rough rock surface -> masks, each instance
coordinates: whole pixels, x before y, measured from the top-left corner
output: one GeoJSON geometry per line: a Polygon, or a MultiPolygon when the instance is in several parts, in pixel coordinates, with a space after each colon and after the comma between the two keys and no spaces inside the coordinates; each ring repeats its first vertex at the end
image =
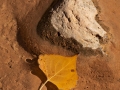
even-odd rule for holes
{"type": "Polygon", "coordinates": [[[100,47],[99,38],[98,39],[97,35],[101,37],[101,38],[105,38],[106,33],[100,25],[96,22],[95,17],[98,13],[96,8],[93,3],[92,0],[64,0],[64,1],[55,11],[54,10],[51,18],[51,22],[54,28],[59,32],[66,38],[73,38],[77,41],[83,45],[83,47],[89,47],[93,49],[96,49],[100,47]]]}
{"type": "MultiPolygon", "coordinates": [[[[42,38],[45,37],[45,32],[46,34],[46,38],[53,42],[54,43],[58,41],[54,41],[51,39],[58,38],[63,41],[61,46],[65,47],[67,46],[71,46],[70,48],[76,49],[80,51],[77,52],[81,52],[82,51],[78,48],[86,47],[94,49],[100,49],[102,48],[100,44],[100,39],[105,40],[106,36],[106,32],[98,23],[95,19],[96,15],[98,14],[97,10],[92,1],[93,0],[62,0],[62,1],[58,3],[60,4],[55,6],[57,7],[52,8],[52,9],[48,15],[44,17],[40,24],[39,23],[38,29],[42,38]],[[67,41],[63,40],[63,37],[67,39],[67,41]],[[74,43],[74,47],[72,47],[73,45],[74,43]],[[57,33],[54,32],[57,31],[57,33]],[[48,22],[45,22],[46,21],[48,22]],[[60,37],[62,38],[59,38],[60,37]],[[74,39],[71,39],[72,38],[74,39]],[[68,45],[65,45],[66,44],[68,45]]],[[[60,44],[59,42],[58,46],[60,44]]]]}
{"type": "MultiPolygon", "coordinates": [[[[48,7],[52,0],[1,0],[0,5],[0,58],[0,89],[3,90],[37,90],[40,84],[40,79],[29,72],[33,69],[29,68],[31,67],[35,68],[36,64],[28,64],[25,59],[32,59],[33,57],[20,46],[17,39],[18,35],[19,27],[24,27],[20,30],[23,30],[23,36],[24,38],[26,28],[29,31],[31,27],[33,32],[36,30],[33,28],[36,28],[41,16],[43,15],[42,12],[44,12],[43,6],[48,7]],[[19,24],[21,21],[22,25],[19,24]]],[[[97,8],[99,8],[99,12],[98,17],[100,21],[99,22],[102,26],[104,25],[110,28],[108,32],[112,34],[110,40],[106,45],[104,50],[106,51],[107,55],[108,56],[98,56],[100,55],[92,56],[85,56],[80,54],[78,58],[77,67],[78,74],[79,76],[79,80],[77,85],[74,90],[119,90],[120,84],[120,39],[119,41],[120,35],[120,5],[120,1],[118,0],[93,0],[97,8]]],[[[51,53],[52,48],[54,53],[59,51],[56,51],[60,49],[53,49],[52,45],[43,42],[43,47],[48,49],[50,49],[46,52],[51,53]],[[44,46],[45,43],[46,46],[44,46]]],[[[32,34],[31,33],[29,36],[36,38],[32,34]]],[[[59,53],[63,53],[62,48],[59,52],[59,53]]],[[[40,73],[38,68],[38,72],[36,68],[36,73],[40,73]]],[[[49,89],[48,87],[48,90],[55,90],[53,89],[49,89]]],[[[43,89],[46,90],[46,88],[43,89]]]]}

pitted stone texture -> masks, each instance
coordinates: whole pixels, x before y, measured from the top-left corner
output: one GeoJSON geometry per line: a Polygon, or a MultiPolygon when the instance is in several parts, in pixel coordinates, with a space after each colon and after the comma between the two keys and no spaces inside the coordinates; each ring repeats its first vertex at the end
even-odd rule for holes
{"type": "Polygon", "coordinates": [[[57,9],[54,10],[52,15],[51,18],[51,23],[57,32],[58,31],[63,36],[61,37],[70,38],[74,38],[75,40],[83,45],[83,47],[87,47],[89,48],[96,49],[101,48],[100,41],[99,39],[101,38],[104,39],[106,38],[106,31],[104,31],[102,27],[99,25],[95,19],[95,17],[97,14],[98,13],[96,8],[93,3],[92,0],[64,0],[57,9]]]}

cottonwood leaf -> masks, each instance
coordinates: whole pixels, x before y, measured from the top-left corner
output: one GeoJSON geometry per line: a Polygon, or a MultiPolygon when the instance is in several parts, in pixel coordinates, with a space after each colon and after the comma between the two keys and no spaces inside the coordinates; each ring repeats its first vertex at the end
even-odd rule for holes
{"type": "Polygon", "coordinates": [[[75,87],[77,82],[78,78],[76,70],[76,65],[77,55],[72,57],[66,57],[58,55],[40,55],[39,58],[38,62],[39,64],[40,69],[44,72],[47,78],[46,82],[42,85],[40,90],[42,90],[42,89],[48,81],[52,82],[54,84],[58,87],[59,90],[69,90],[75,87]]]}

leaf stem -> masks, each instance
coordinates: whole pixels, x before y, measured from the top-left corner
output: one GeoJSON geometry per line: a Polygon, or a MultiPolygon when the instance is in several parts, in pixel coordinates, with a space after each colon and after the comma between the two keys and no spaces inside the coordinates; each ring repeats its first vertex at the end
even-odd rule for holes
{"type": "Polygon", "coordinates": [[[45,86],[48,81],[48,79],[46,82],[42,84],[42,86],[38,89],[41,90],[42,90],[44,86],[45,86]]]}

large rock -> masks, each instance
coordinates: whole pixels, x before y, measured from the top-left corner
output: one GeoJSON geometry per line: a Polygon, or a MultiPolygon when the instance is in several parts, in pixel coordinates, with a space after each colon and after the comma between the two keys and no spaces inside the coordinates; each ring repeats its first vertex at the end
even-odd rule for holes
{"type": "Polygon", "coordinates": [[[79,53],[82,47],[92,49],[101,49],[102,51],[101,43],[100,45],[100,40],[104,40],[106,37],[106,31],[99,25],[95,19],[95,17],[97,14],[98,13],[96,8],[93,3],[92,0],[62,0],[62,2],[58,2],[60,3],[58,5],[51,9],[50,14],[47,13],[42,19],[39,24],[38,27],[38,31],[41,37],[45,39],[47,39],[53,43],[59,45],[63,46],[61,47],[66,47],[67,49],[71,49],[75,52],[79,53]]]}

